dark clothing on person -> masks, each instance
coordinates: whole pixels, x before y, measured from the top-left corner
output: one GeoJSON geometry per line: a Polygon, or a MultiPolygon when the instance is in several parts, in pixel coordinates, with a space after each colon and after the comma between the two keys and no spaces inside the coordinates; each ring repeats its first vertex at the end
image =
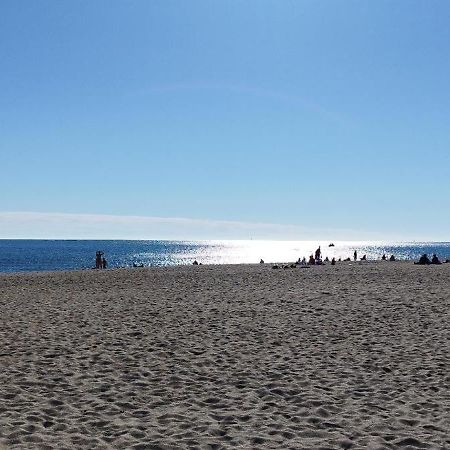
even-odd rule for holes
{"type": "Polygon", "coordinates": [[[317,250],[315,252],[315,259],[318,260],[321,258],[321,252],[320,245],[317,250]]]}
{"type": "Polygon", "coordinates": [[[420,258],[418,262],[414,264],[423,265],[427,265],[431,264],[431,262],[427,255],[428,254],[423,254],[420,258]]]}
{"type": "Polygon", "coordinates": [[[103,252],[99,251],[96,251],[96,258],[95,263],[96,269],[101,269],[102,267],[102,260],[103,252]]]}
{"type": "Polygon", "coordinates": [[[434,264],[442,264],[440,260],[438,258],[436,254],[433,254],[433,256],[431,260],[431,263],[434,264]]]}

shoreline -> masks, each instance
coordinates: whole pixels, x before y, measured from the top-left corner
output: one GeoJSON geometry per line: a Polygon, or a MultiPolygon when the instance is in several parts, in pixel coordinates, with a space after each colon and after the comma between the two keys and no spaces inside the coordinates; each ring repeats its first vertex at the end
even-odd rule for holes
{"type": "MultiPolygon", "coordinates": [[[[122,270],[128,270],[133,271],[141,269],[152,270],[157,270],[172,269],[190,267],[252,267],[256,266],[263,267],[271,267],[277,264],[279,269],[283,269],[283,266],[297,263],[288,261],[279,262],[249,263],[202,263],[198,265],[189,264],[167,265],[158,265],[139,267],[126,266],[122,267],[117,267],[111,266],[106,269],[86,268],[61,269],[47,270],[27,270],[12,272],[0,272],[0,277],[8,275],[33,274],[59,274],[79,272],[97,272],[101,273],[122,270]]],[[[428,265],[422,265],[416,264],[417,259],[399,259],[394,261],[374,260],[369,259],[364,261],[359,260],[355,261],[336,261],[335,268],[345,264],[350,265],[399,264],[409,264],[418,265],[423,267],[428,265]]],[[[331,262],[325,262],[320,265],[308,265],[304,266],[300,265],[296,268],[315,267],[322,267],[331,266],[331,262]]],[[[430,264],[427,266],[437,266],[450,264],[444,260],[439,264],[430,264]]]]}

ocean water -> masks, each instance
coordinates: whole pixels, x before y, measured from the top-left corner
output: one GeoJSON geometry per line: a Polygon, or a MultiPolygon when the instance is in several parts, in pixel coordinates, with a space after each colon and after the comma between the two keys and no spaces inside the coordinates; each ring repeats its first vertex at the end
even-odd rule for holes
{"type": "Polygon", "coordinates": [[[67,270],[91,268],[95,266],[95,252],[99,250],[103,251],[110,267],[131,267],[134,263],[146,266],[167,266],[191,264],[195,260],[204,264],[258,263],[261,258],[266,262],[292,262],[303,256],[308,258],[320,244],[323,256],[342,258],[353,257],[353,253],[356,249],[359,257],[365,254],[369,260],[379,260],[384,253],[388,256],[394,254],[397,259],[408,260],[418,259],[423,253],[431,254],[435,253],[442,259],[450,258],[450,242],[424,242],[404,243],[382,242],[356,242],[344,241],[334,242],[334,246],[330,247],[329,242],[311,241],[166,241],[149,240],[141,241],[109,240],[0,240],[0,272],[67,270]]]}

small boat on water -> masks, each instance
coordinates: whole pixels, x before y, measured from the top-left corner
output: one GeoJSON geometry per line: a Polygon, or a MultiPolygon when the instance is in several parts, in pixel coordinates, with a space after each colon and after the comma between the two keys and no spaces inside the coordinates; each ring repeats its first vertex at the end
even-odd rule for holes
{"type": "Polygon", "coordinates": [[[329,246],[330,247],[334,247],[334,243],[330,243],[329,246]]]}

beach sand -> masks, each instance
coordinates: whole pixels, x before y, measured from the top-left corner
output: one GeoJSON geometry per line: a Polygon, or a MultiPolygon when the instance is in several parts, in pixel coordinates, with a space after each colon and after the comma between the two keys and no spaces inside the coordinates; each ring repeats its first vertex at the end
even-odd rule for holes
{"type": "Polygon", "coordinates": [[[206,266],[0,275],[0,447],[40,449],[181,449],[185,448],[352,449],[450,449],[450,264],[424,267],[405,262],[381,263],[340,263],[336,266],[273,270],[270,265],[206,266]]]}

